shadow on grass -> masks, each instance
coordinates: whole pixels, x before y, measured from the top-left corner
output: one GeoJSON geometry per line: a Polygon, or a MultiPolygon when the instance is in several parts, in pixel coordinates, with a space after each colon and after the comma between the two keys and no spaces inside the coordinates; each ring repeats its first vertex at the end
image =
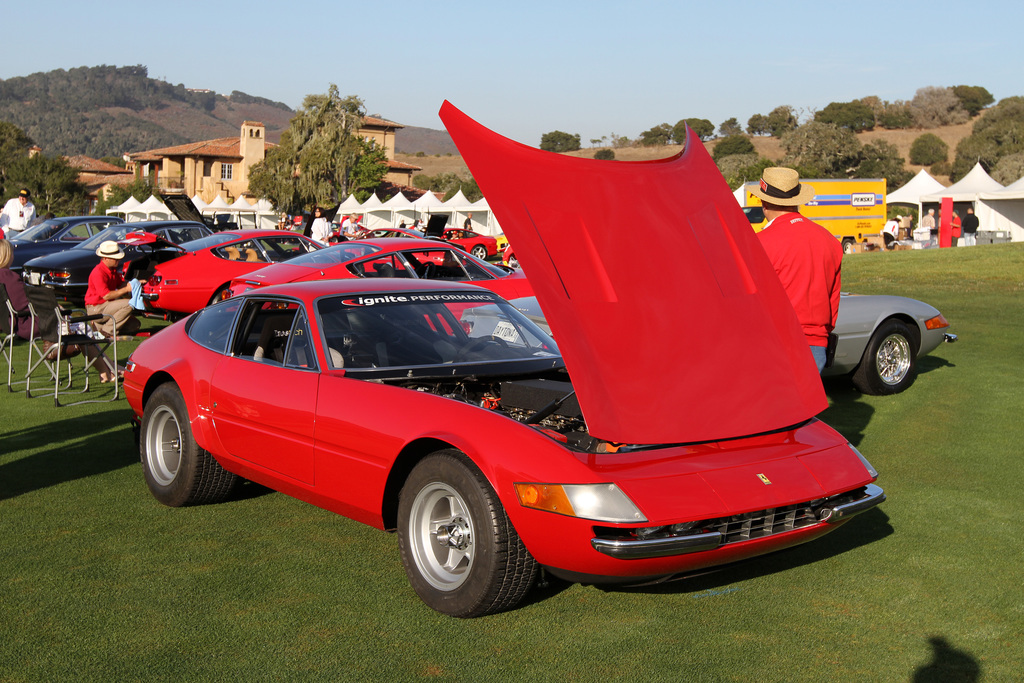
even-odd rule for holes
{"type": "Polygon", "coordinates": [[[829,378],[824,381],[825,389],[830,401],[830,407],[818,415],[820,419],[840,433],[856,447],[863,439],[864,433],[874,413],[874,408],[862,400],[862,394],[845,378],[829,378]]]}
{"type": "Polygon", "coordinates": [[[917,374],[923,374],[941,368],[954,368],[958,366],[943,358],[932,355],[927,355],[918,359],[915,365],[917,374]]]}
{"type": "Polygon", "coordinates": [[[942,683],[955,681],[965,683],[973,683],[982,679],[981,665],[976,658],[967,652],[953,647],[942,637],[930,637],[929,643],[932,648],[932,661],[917,668],[911,680],[915,683],[942,683]]]}
{"type": "MultiPolygon", "coordinates": [[[[128,423],[128,412],[123,408],[88,415],[59,419],[8,433],[4,436],[5,450],[30,449],[36,452],[0,465],[0,501],[66,482],[116,470],[138,462],[138,454],[128,423]],[[89,434],[82,439],[68,438],[73,434],[89,434]],[[118,426],[123,426],[123,430],[109,431],[118,426]]],[[[41,405],[59,418],[63,409],[54,409],[51,402],[49,406],[41,405]]]]}
{"type": "Polygon", "coordinates": [[[734,584],[827,559],[879,540],[893,533],[888,516],[881,510],[876,508],[863,514],[824,537],[787,549],[697,573],[675,577],[663,583],[641,586],[628,587],[613,585],[598,586],[604,590],[651,593],[707,593],[715,594],[722,589],[736,590],[734,584]]]}

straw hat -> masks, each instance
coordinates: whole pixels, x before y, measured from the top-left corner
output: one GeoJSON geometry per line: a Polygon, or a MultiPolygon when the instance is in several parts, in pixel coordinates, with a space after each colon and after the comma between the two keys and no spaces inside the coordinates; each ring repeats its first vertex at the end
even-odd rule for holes
{"type": "Polygon", "coordinates": [[[102,258],[110,258],[118,260],[124,258],[125,254],[118,246],[117,242],[111,240],[107,240],[101,243],[100,247],[96,250],[96,254],[102,258]]]}
{"type": "Polygon", "coordinates": [[[800,184],[799,174],[795,170],[782,167],[771,167],[764,170],[761,178],[759,188],[751,189],[751,194],[768,203],[783,206],[794,206],[803,205],[813,198],[814,190],[809,186],[800,184]]]}

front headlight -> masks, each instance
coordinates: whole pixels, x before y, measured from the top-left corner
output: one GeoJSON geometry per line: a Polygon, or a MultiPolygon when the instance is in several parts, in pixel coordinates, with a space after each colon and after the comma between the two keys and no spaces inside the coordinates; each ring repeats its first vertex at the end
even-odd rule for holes
{"type": "Polygon", "coordinates": [[[870,474],[872,478],[877,478],[878,474],[877,470],[876,470],[857,448],[852,445],[853,444],[848,443],[848,445],[853,451],[860,460],[870,474]]]}
{"type": "Polygon", "coordinates": [[[533,483],[516,483],[515,488],[519,501],[524,507],[552,512],[560,514],[599,521],[627,523],[643,522],[647,520],[634,503],[613,483],[564,485],[533,483]]]}

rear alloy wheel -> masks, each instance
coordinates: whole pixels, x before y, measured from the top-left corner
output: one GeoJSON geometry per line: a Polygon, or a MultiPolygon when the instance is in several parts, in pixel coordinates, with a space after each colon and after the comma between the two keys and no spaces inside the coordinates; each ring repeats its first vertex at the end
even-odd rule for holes
{"type": "Polygon", "coordinates": [[[910,386],[914,379],[916,348],[913,335],[906,323],[898,320],[886,320],[873,334],[862,358],[852,377],[853,383],[861,392],[871,395],[886,395],[898,393],[910,386]]]}
{"type": "Polygon", "coordinates": [[[485,246],[477,244],[472,248],[470,253],[477,258],[481,260],[486,259],[487,255],[487,250],[485,246]]]}
{"type": "Polygon", "coordinates": [[[439,612],[456,617],[475,617],[510,609],[519,603],[533,585],[538,567],[508,519],[498,497],[481,472],[458,450],[443,450],[426,457],[414,467],[400,494],[399,503],[399,546],[402,560],[412,587],[426,604],[439,612]]]}
{"type": "Polygon", "coordinates": [[[193,436],[185,402],[178,387],[172,381],[159,386],[146,403],[141,426],[140,454],[145,480],[153,496],[161,503],[173,507],[219,502],[229,495],[238,479],[237,475],[224,470],[209,452],[199,447],[193,436]]]}

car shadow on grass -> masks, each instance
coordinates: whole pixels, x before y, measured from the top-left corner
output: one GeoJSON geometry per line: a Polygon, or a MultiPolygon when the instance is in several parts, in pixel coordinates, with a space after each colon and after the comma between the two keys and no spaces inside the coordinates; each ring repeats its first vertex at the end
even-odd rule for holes
{"type": "Polygon", "coordinates": [[[19,450],[29,450],[33,452],[0,465],[0,501],[67,482],[113,471],[137,463],[139,456],[128,421],[129,413],[123,408],[60,419],[62,409],[54,409],[41,403],[41,407],[55,412],[53,421],[8,433],[4,436],[5,450],[12,452],[19,450]]]}
{"type": "Polygon", "coordinates": [[[888,517],[881,509],[875,508],[863,514],[824,537],[790,548],[743,561],[690,574],[673,577],[666,581],[643,586],[600,586],[603,590],[654,593],[691,594],[695,597],[717,595],[742,589],[736,585],[749,580],[825,560],[880,540],[894,533],[888,517]]]}
{"type": "Polygon", "coordinates": [[[858,446],[863,439],[865,431],[874,413],[874,408],[862,400],[863,396],[846,378],[830,378],[823,381],[830,404],[828,408],[817,416],[817,417],[843,435],[854,446],[858,446]]]}

